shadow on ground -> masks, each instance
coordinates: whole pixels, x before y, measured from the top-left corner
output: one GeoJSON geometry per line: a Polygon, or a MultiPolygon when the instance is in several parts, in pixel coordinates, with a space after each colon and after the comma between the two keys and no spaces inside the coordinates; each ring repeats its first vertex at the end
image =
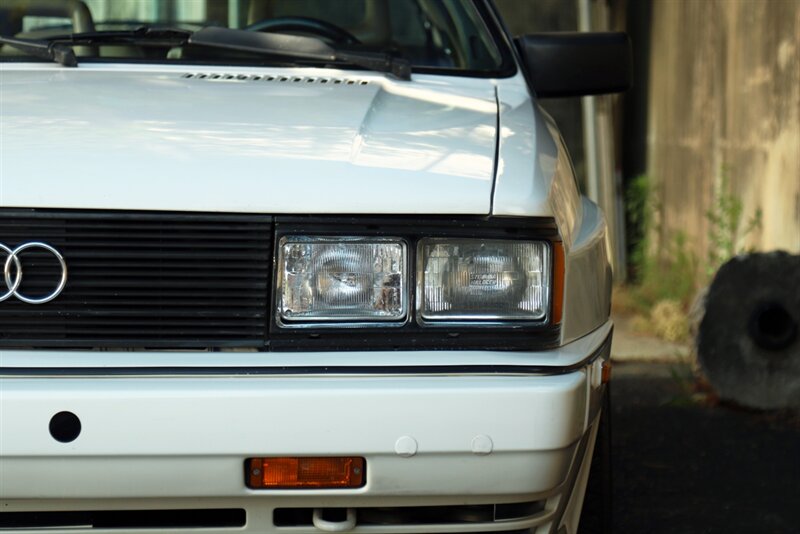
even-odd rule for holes
{"type": "Polygon", "coordinates": [[[800,425],[797,418],[749,412],[722,406],[711,407],[691,402],[680,379],[687,371],[672,364],[640,363],[615,364],[612,391],[612,418],[614,481],[614,534],[637,533],[720,533],[731,534],[749,532],[777,534],[800,532],[800,425]]]}

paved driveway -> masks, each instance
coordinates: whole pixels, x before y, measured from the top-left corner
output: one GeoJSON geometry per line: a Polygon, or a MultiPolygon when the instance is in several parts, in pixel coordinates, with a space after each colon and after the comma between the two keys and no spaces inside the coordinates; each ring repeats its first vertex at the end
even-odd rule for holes
{"type": "Polygon", "coordinates": [[[766,415],[717,406],[709,407],[691,403],[673,375],[682,376],[687,372],[674,364],[619,363],[614,366],[612,383],[612,424],[614,459],[614,533],[658,533],[681,534],[706,533],[800,533],[800,417],[766,415]]]}

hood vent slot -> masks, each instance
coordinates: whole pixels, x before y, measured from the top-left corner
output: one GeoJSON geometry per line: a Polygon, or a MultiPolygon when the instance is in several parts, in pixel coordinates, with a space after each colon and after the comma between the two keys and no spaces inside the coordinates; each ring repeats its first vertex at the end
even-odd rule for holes
{"type": "Polygon", "coordinates": [[[357,85],[361,86],[368,85],[370,82],[366,80],[354,78],[347,78],[320,76],[304,76],[241,74],[223,73],[185,73],[181,77],[185,79],[189,79],[220,82],[248,82],[298,84],[333,85],[345,85],[352,86],[357,85]]]}

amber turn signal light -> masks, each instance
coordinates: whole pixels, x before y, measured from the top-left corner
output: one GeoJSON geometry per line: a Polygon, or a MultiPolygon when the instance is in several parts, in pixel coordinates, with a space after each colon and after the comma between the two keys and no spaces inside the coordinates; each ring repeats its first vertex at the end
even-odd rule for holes
{"type": "Polygon", "coordinates": [[[565,267],[565,255],[563,243],[559,242],[553,242],[553,272],[552,295],[552,307],[551,324],[560,324],[562,320],[564,289],[565,267]]]}
{"type": "Polygon", "coordinates": [[[609,383],[611,379],[612,366],[611,361],[604,361],[602,364],[602,383],[605,384],[609,383]]]}
{"type": "Polygon", "coordinates": [[[252,489],[314,489],[355,488],[362,487],[365,483],[365,471],[366,463],[364,458],[358,457],[278,457],[276,458],[251,458],[246,461],[246,485],[252,489]]]}

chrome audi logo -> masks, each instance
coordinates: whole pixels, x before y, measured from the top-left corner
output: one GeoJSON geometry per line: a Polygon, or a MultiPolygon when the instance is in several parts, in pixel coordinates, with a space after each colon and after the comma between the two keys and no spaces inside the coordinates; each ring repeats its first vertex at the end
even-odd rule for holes
{"type": "Polygon", "coordinates": [[[0,242],[0,249],[8,255],[4,264],[4,279],[7,290],[4,294],[0,294],[0,303],[14,296],[23,303],[34,304],[43,304],[51,301],[60,295],[66,285],[67,277],[67,266],[63,257],[56,249],[46,243],[38,242],[29,242],[12,249],[0,242]],[[41,297],[33,298],[22,294],[19,290],[23,280],[23,266],[20,255],[23,251],[41,249],[51,253],[59,262],[61,269],[61,274],[56,287],[53,291],[41,297]]]}

